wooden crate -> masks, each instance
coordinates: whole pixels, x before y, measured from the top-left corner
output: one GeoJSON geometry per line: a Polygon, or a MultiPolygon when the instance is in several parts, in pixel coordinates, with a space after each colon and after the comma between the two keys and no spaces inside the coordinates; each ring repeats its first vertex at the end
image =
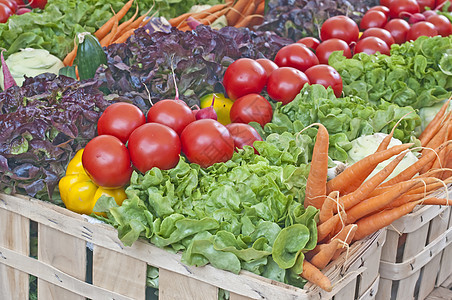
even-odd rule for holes
{"type": "Polygon", "coordinates": [[[451,208],[446,206],[425,206],[398,220],[388,227],[386,242],[381,255],[380,272],[381,276],[377,296],[378,300],[406,299],[423,300],[431,293],[434,288],[444,282],[452,272],[452,221],[451,208]]]}
{"type": "Polygon", "coordinates": [[[0,299],[28,299],[30,274],[37,277],[38,291],[38,299],[146,299],[146,270],[148,265],[159,268],[159,299],[218,299],[219,288],[229,291],[231,300],[257,299],[339,299],[344,300],[353,299],[370,300],[375,298],[379,280],[378,270],[380,257],[386,234],[383,230],[351,246],[348,253],[344,254],[326,268],[325,272],[332,280],[334,288],[330,294],[308,284],[301,289],[255,275],[249,272],[243,271],[238,275],[225,271],[216,269],[209,265],[202,267],[187,266],[181,262],[181,256],[156,247],[142,240],[136,241],[132,247],[124,247],[117,237],[117,231],[109,225],[89,223],[88,218],[71,212],[63,208],[28,197],[0,194],[0,299]],[[30,257],[30,224],[38,227],[38,259],[30,257]],[[92,251],[87,249],[87,243],[92,246],[92,251]]]}

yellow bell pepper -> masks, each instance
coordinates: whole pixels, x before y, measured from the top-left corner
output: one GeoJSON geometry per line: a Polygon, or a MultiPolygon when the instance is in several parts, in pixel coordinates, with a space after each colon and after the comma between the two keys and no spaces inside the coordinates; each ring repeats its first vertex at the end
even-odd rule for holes
{"type": "Polygon", "coordinates": [[[81,159],[82,158],[83,148],[76,153],[73,159],[69,163],[66,171],[66,175],[59,182],[60,196],[67,209],[68,209],[81,214],[91,214],[98,199],[103,195],[113,197],[118,205],[121,205],[126,197],[125,192],[123,188],[111,189],[100,187],[93,183],[84,170],[81,159]]]}

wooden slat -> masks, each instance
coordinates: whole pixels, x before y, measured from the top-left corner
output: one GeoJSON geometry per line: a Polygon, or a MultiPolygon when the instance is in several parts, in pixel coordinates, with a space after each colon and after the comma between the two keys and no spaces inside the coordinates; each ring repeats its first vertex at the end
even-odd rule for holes
{"type": "Polygon", "coordinates": [[[451,300],[452,298],[452,292],[450,289],[442,288],[444,287],[439,287],[432,291],[432,293],[424,300],[451,300]]]}
{"type": "MultiPolygon", "coordinates": [[[[38,259],[43,262],[49,264],[63,272],[77,279],[84,280],[86,275],[86,245],[85,241],[38,223],[38,259]]],[[[38,278],[38,298],[43,299],[56,299],[79,300],[84,300],[84,297],[80,295],[38,278]]]]}
{"type": "Polygon", "coordinates": [[[233,300],[248,300],[253,299],[245,296],[243,296],[239,295],[234,293],[230,293],[230,298],[228,299],[233,300]]]}
{"type": "Polygon", "coordinates": [[[159,271],[159,300],[187,299],[208,300],[213,300],[218,299],[218,289],[214,286],[208,284],[173,272],[161,269],[159,271]]]}
{"type": "Polygon", "coordinates": [[[377,277],[370,287],[369,287],[367,291],[366,291],[360,296],[359,300],[370,300],[375,299],[378,291],[380,276],[377,276],[377,277]]]}
{"type": "Polygon", "coordinates": [[[144,262],[131,257],[96,245],[93,250],[93,284],[106,289],[137,300],[145,299],[147,264],[144,262]]]}
{"type": "Polygon", "coordinates": [[[359,284],[358,289],[358,297],[360,298],[371,288],[375,281],[379,276],[379,270],[381,253],[382,249],[380,247],[369,257],[363,262],[362,266],[366,268],[366,269],[360,276],[359,284]]]}
{"type": "MultiPolygon", "coordinates": [[[[452,278],[452,244],[445,248],[445,249],[442,254],[441,263],[441,268],[440,268],[437,280],[437,286],[442,285],[444,281],[446,281],[448,277],[452,278]]],[[[452,228],[452,209],[450,209],[450,213],[449,220],[448,228],[452,228]]]]}
{"type": "Polygon", "coordinates": [[[378,291],[376,295],[376,300],[386,300],[391,299],[392,285],[392,280],[387,279],[380,277],[378,288],[378,291]]]}
{"type": "MultiPolygon", "coordinates": [[[[18,214],[0,208],[0,246],[10,249],[18,253],[28,256],[29,254],[29,219],[26,218],[18,214]]],[[[4,255],[2,255],[0,250],[0,299],[23,299],[27,300],[29,296],[29,275],[4,264],[6,259],[4,255]]]]}
{"type": "Polygon", "coordinates": [[[347,299],[354,299],[355,295],[356,288],[357,284],[357,278],[353,278],[355,279],[350,282],[337,293],[336,293],[332,299],[336,300],[347,299]]]}

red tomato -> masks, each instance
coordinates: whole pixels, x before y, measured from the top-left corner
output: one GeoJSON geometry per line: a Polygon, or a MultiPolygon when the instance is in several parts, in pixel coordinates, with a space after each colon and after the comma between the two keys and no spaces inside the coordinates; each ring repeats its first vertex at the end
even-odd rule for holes
{"type": "Polygon", "coordinates": [[[417,4],[416,0],[395,0],[390,3],[389,8],[390,12],[389,16],[392,18],[399,18],[401,13],[405,13],[412,14],[419,13],[420,11],[419,5],[417,4]]]}
{"type": "Polygon", "coordinates": [[[232,158],[234,150],[234,140],[225,126],[215,120],[209,119],[201,119],[190,124],[185,128],[180,137],[181,138],[182,150],[185,155],[190,162],[198,164],[203,168],[207,168],[215,163],[225,162],[232,158]]]}
{"type": "Polygon", "coordinates": [[[375,6],[370,8],[368,11],[378,11],[382,12],[387,16],[385,17],[389,17],[389,8],[387,6],[379,5],[380,6],[375,6]]]}
{"type": "Polygon", "coordinates": [[[350,18],[346,16],[335,16],[328,19],[322,24],[320,32],[320,37],[322,41],[324,41],[333,38],[337,38],[345,41],[348,45],[352,43],[357,41],[359,36],[359,29],[357,24],[350,18]]]}
{"type": "Polygon", "coordinates": [[[279,67],[272,61],[268,59],[264,58],[256,59],[256,61],[264,68],[266,75],[267,79],[273,71],[279,67]]]}
{"type": "Polygon", "coordinates": [[[288,67],[283,67],[274,71],[269,78],[267,84],[267,93],[273,100],[281,102],[284,105],[290,102],[298,95],[300,91],[306,83],[309,84],[309,80],[306,74],[294,68],[288,67]]]}
{"type": "MultiPolygon", "coordinates": [[[[436,9],[439,10],[443,10],[442,8],[446,3],[447,1],[452,2],[451,0],[437,0],[436,3],[436,9]]],[[[448,11],[451,12],[452,10],[452,4],[450,7],[449,5],[448,11]]]]}
{"type": "Polygon", "coordinates": [[[328,64],[328,59],[332,52],[337,51],[343,51],[343,55],[348,58],[352,58],[352,54],[350,48],[346,42],[342,40],[334,38],[333,38],[322,42],[317,48],[316,51],[316,56],[317,56],[320,63],[321,64],[328,64]]]}
{"type": "Polygon", "coordinates": [[[389,7],[389,5],[395,0],[380,0],[380,5],[382,6],[389,7]]]}
{"type": "Polygon", "coordinates": [[[382,54],[390,55],[390,50],[386,42],[381,39],[380,38],[371,36],[372,37],[367,37],[363,39],[359,40],[355,47],[355,53],[359,53],[363,52],[370,55],[379,52],[382,54]]]}
{"type": "Polygon", "coordinates": [[[389,48],[391,47],[391,45],[395,43],[394,39],[391,35],[390,32],[384,29],[380,28],[369,28],[362,33],[361,39],[371,36],[377,37],[385,41],[389,48]]]}
{"type": "Polygon", "coordinates": [[[320,42],[317,38],[313,37],[305,37],[301,39],[296,42],[299,43],[303,44],[307,47],[312,49],[315,51],[317,47],[320,43],[320,42]]]}
{"type": "Polygon", "coordinates": [[[173,129],[176,133],[180,135],[184,128],[189,124],[195,120],[192,110],[182,101],[166,99],[167,100],[162,100],[153,105],[149,110],[147,114],[147,122],[149,123],[153,122],[162,124],[167,126],[173,129]]]}
{"type": "Polygon", "coordinates": [[[429,22],[423,21],[424,22],[419,22],[412,25],[410,29],[407,33],[406,40],[409,41],[413,41],[417,39],[418,37],[423,36],[427,36],[432,37],[438,35],[438,32],[433,24],[429,22]]]}
{"type": "Polygon", "coordinates": [[[34,8],[37,8],[44,9],[47,3],[47,0],[35,0],[31,1],[32,0],[28,1],[30,6],[30,7],[34,8]]]}
{"type": "Polygon", "coordinates": [[[31,12],[31,9],[24,7],[20,7],[22,8],[17,9],[16,14],[19,15],[20,15],[31,12]]]}
{"type": "Polygon", "coordinates": [[[129,152],[124,144],[116,137],[109,135],[102,135],[96,137],[87,143],[82,156],[82,163],[85,170],[95,184],[103,187],[116,188],[124,186],[129,182],[132,170],[129,152]]]}
{"type": "Polygon", "coordinates": [[[437,15],[437,12],[433,10],[427,10],[422,13],[426,18],[427,18],[434,15],[437,15]]]}
{"type": "Polygon", "coordinates": [[[254,93],[260,93],[264,87],[267,79],[265,70],[259,63],[252,59],[246,58],[240,58],[231,64],[226,70],[223,80],[224,87],[229,98],[233,101],[247,94],[254,93]]]}
{"type": "Polygon", "coordinates": [[[5,5],[11,9],[14,14],[17,11],[18,5],[15,1],[11,0],[0,0],[0,3],[5,5]]]}
{"type": "Polygon", "coordinates": [[[452,25],[447,17],[446,17],[442,15],[435,14],[427,18],[426,21],[432,23],[439,34],[444,37],[448,36],[452,34],[452,25]]]}
{"type": "Polygon", "coordinates": [[[333,89],[335,96],[339,98],[342,94],[343,86],[342,79],[339,73],[332,67],[328,65],[320,64],[307,69],[305,73],[309,80],[311,84],[321,84],[326,88],[330,87],[333,89]]]}
{"type": "Polygon", "coordinates": [[[394,20],[390,20],[385,26],[384,29],[388,30],[394,39],[396,44],[401,44],[406,42],[406,37],[407,33],[410,28],[410,26],[408,22],[402,19],[392,19],[394,20]]]}
{"type": "Polygon", "coordinates": [[[421,12],[424,12],[426,7],[430,7],[428,8],[433,9],[435,8],[435,4],[436,0],[416,0],[420,8],[421,12]]]}
{"type": "Polygon", "coordinates": [[[9,7],[4,4],[0,3],[0,23],[6,23],[8,19],[13,13],[13,12],[9,7]]]}
{"type": "MultiPolygon", "coordinates": [[[[267,123],[271,121],[273,116],[273,112],[272,108],[270,104],[265,98],[258,94],[248,94],[236,100],[233,104],[230,111],[230,116],[231,122],[236,123],[245,123],[247,124],[253,121],[259,123],[263,127],[267,123]]],[[[276,69],[272,74],[277,71],[276,69]]]]}
{"type": "Polygon", "coordinates": [[[112,135],[118,138],[121,142],[126,143],[131,133],[137,128],[142,125],[146,123],[146,119],[144,113],[136,106],[132,104],[124,102],[119,102],[113,104],[106,108],[100,117],[97,124],[98,135],[112,135]]]}
{"type": "Polygon", "coordinates": [[[387,17],[383,12],[375,10],[371,11],[366,12],[361,21],[359,25],[359,27],[363,30],[376,27],[381,28],[385,26],[387,22],[387,17]]]}
{"type": "Polygon", "coordinates": [[[280,67],[291,67],[299,70],[304,71],[310,67],[319,63],[319,62],[314,52],[302,44],[298,43],[294,43],[281,48],[278,52],[274,60],[276,64],[280,67]]]}
{"type": "MultiPolygon", "coordinates": [[[[253,143],[256,141],[262,141],[262,139],[258,132],[254,128],[248,124],[242,123],[231,123],[225,126],[229,131],[234,141],[234,149],[242,149],[246,145],[250,146],[254,148],[253,143]]],[[[257,150],[255,149],[255,153],[258,154],[257,150]]]]}
{"type": "Polygon", "coordinates": [[[157,123],[147,123],[134,130],[130,136],[128,143],[128,148],[130,153],[130,157],[133,164],[140,172],[144,173],[154,167],[164,170],[170,169],[176,166],[179,160],[181,149],[181,143],[179,137],[175,131],[169,127],[165,125],[157,123]]]}

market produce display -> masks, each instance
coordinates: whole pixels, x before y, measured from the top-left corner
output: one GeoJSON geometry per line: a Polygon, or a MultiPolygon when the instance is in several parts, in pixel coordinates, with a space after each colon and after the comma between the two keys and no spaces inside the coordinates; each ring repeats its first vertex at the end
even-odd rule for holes
{"type": "Polygon", "coordinates": [[[452,120],[450,102],[452,87],[452,18],[450,1],[361,1],[351,4],[347,1],[146,1],[113,2],[48,0],[15,5],[0,4],[10,10],[0,29],[2,68],[0,103],[0,190],[5,193],[21,193],[52,202],[79,213],[91,215],[115,227],[123,244],[127,246],[142,238],[159,247],[182,254],[182,261],[189,265],[209,265],[236,273],[244,270],[301,288],[309,281],[326,291],[332,291],[331,281],[321,272],[354,242],[363,239],[410,212],[418,205],[452,205],[451,200],[430,195],[451,181],[452,120]],[[26,17],[19,12],[28,5],[26,17]]]}

